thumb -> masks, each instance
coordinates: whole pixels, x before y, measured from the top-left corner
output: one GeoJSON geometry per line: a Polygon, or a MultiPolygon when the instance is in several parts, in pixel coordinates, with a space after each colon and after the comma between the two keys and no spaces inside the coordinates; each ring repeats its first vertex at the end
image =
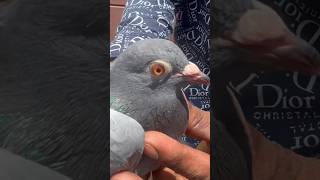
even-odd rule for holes
{"type": "Polygon", "coordinates": [[[144,154],[151,158],[160,162],[165,166],[184,176],[188,178],[197,179],[205,179],[210,177],[210,155],[201,151],[192,148],[180,143],[177,141],[162,133],[153,131],[145,132],[145,145],[144,154]]]}
{"type": "Polygon", "coordinates": [[[187,135],[199,140],[203,140],[210,144],[210,111],[204,111],[193,105],[192,104],[191,102],[187,101],[189,114],[189,120],[188,127],[186,133],[187,135]]]}

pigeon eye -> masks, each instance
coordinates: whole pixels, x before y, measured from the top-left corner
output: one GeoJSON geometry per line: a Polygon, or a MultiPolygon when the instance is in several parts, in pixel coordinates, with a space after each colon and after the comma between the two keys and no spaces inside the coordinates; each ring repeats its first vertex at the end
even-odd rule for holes
{"type": "Polygon", "coordinates": [[[165,72],[165,67],[163,65],[159,64],[153,64],[151,67],[151,74],[155,76],[160,76],[164,74],[165,72]]]}
{"type": "Polygon", "coordinates": [[[154,61],[151,65],[150,67],[151,75],[156,77],[161,76],[165,74],[168,74],[171,70],[171,66],[167,62],[159,61],[154,61]]]}

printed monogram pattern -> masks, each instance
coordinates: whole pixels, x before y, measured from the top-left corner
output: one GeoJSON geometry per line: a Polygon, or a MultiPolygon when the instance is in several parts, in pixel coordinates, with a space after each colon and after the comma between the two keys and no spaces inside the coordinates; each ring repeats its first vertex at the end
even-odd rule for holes
{"type": "MultiPolygon", "coordinates": [[[[240,102],[248,120],[253,125],[268,138],[273,141],[302,155],[310,157],[319,157],[320,147],[320,82],[319,76],[312,76],[304,75],[298,72],[286,72],[272,73],[257,72],[245,75],[232,83],[235,91],[240,95],[240,102]]],[[[292,32],[319,50],[320,48],[319,40],[320,34],[320,9],[306,0],[260,0],[274,9],[283,19],[292,32]]]]}

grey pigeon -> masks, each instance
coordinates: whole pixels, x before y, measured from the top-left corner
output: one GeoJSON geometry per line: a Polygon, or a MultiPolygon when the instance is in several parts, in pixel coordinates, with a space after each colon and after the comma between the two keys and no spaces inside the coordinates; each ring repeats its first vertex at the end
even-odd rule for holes
{"type": "MultiPolygon", "coordinates": [[[[115,110],[131,117],[141,124],[145,131],[153,130],[162,132],[178,140],[186,130],[188,121],[188,111],[185,99],[181,89],[187,86],[189,83],[194,84],[209,84],[209,79],[206,75],[202,73],[196,65],[188,61],[186,57],[180,49],[172,41],[157,39],[150,39],[137,42],[129,47],[111,64],[110,79],[110,107],[115,110]]],[[[149,172],[155,169],[160,165],[143,156],[141,161],[136,169],[140,175],[144,175],[149,172]]],[[[123,147],[131,146],[131,144],[127,144],[123,147]]]]}
{"type": "MultiPolygon", "coordinates": [[[[107,2],[103,0],[56,0],[52,1],[44,0],[9,0],[0,6],[0,147],[17,155],[45,166],[73,179],[80,180],[107,179],[108,143],[108,108],[107,104],[108,88],[108,65],[105,53],[107,34],[106,35],[107,2]]],[[[33,172],[30,168],[30,178],[33,172]]]]}
{"type": "Polygon", "coordinates": [[[117,172],[124,170],[129,170],[133,171],[139,162],[141,158],[143,152],[144,146],[144,130],[140,124],[135,120],[128,116],[120,112],[110,109],[110,176],[117,172]]]}
{"type": "Polygon", "coordinates": [[[21,157],[7,151],[3,149],[0,149],[0,170],[1,168],[0,175],[0,179],[3,180],[72,180],[56,172],[29,160],[27,160],[21,157]]]}

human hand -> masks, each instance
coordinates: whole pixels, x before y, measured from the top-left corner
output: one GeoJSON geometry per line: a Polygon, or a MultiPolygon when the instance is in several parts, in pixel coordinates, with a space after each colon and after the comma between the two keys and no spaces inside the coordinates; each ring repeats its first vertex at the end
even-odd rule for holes
{"type": "Polygon", "coordinates": [[[165,180],[170,179],[210,179],[210,155],[206,153],[190,147],[186,145],[180,143],[166,135],[159,132],[151,131],[146,133],[145,137],[145,147],[144,154],[151,158],[160,162],[166,168],[161,168],[152,174],[154,179],[161,179],[165,180]]]}
{"type": "MultiPolygon", "coordinates": [[[[163,167],[152,173],[153,179],[165,180],[176,179],[210,179],[210,155],[206,153],[183,144],[162,133],[154,131],[145,132],[145,145],[144,154],[149,157],[160,162],[163,167]]],[[[210,144],[210,112],[203,111],[188,102],[189,114],[189,122],[187,131],[187,135],[203,141],[205,145],[203,149],[207,152],[211,151],[206,144],[210,144]]],[[[122,172],[115,175],[110,179],[114,180],[141,180],[142,178],[130,172],[122,172]]]]}

